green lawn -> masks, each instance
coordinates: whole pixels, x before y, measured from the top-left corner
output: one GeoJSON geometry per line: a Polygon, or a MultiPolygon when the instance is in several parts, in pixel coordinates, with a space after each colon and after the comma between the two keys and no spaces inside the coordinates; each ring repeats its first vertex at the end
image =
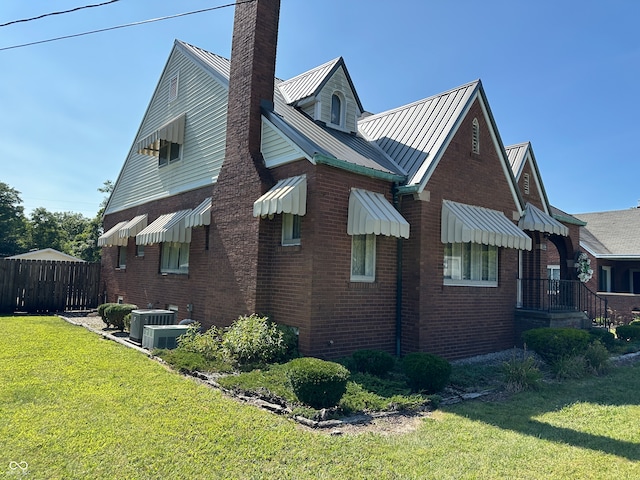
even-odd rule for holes
{"type": "Polygon", "coordinates": [[[437,411],[413,433],[388,436],[373,434],[333,436],[303,429],[291,421],[229,399],[214,390],[172,372],[139,353],[54,317],[0,317],[0,478],[61,479],[312,479],[495,478],[524,479],[635,479],[640,476],[640,365],[616,368],[608,376],[545,386],[540,392],[518,394],[504,403],[469,402],[437,411]]]}

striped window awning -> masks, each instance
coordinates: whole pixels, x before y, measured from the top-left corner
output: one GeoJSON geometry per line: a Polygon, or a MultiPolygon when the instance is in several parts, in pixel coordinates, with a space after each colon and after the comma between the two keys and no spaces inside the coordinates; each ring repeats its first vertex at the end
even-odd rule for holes
{"type": "Polygon", "coordinates": [[[253,215],[256,217],[264,217],[271,216],[282,213],[289,213],[302,216],[306,214],[306,202],[307,190],[306,175],[303,175],[284,179],[277,182],[275,186],[255,201],[253,207],[253,215]]]}
{"type": "Polygon", "coordinates": [[[129,237],[134,237],[147,226],[147,214],[143,214],[135,217],[124,225],[119,231],[118,235],[121,241],[123,241],[123,245],[126,245],[129,237]]]}
{"type": "Polygon", "coordinates": [[[185,223],[185,218],[193,211],[190,209],[189,209],[162,215],[155,220],[136,235],[136,245],[147,245],[167,242],[190,243],[191,239],[191,228],[187,227],[185,223]]]}
{"type": "Polygon", "coordinates": [[[186,115],[184,113],[173,119],[149,135],[137,142],[136,147],[137,152],[141,154],[153,156],[159,156],[160,140],[164,140],[172,143],[183,144],[184,140],[185,122],[186,115]]]}
{"type": "Polygon", "coordinates": [[[527,202],[523,215],[520,219],[518,225],[522,230],[535,231],[564,236],[568,236],[569,232],[567,227],[552,217],[530,203],[527,202]]]}
{"type": "Polygon", "coordinates": [[[123,221],[118,223],[111,228],[100,236],[97,243],[99,247],[105,246],[126,245],[126,243],[122,244],[120,239],[119,234],[120,229],[125,226],[129,222],[123,221]]]}
{"type": "Polygon", "coordinates": [[[353,188],[350,193],[347,228],[348,235],[362,235],[369,234],[393,236],[405,238],[409,238],[409,234],[410,226],[406,219],[390,204],[382,194],[360,189],[353,188]]]}
{"type": "Polygon", "coordinates": [[[206,225],[210,225],[211,219],[211,214],[212,198],[208,196],[200,205],[193,209],[189,215],[185,219],[185,226],[188,228],[193,227],[197,227],[206,225]]]}
{"type": "Polygon", "coordinates": [[[507,218],[503,212],[482,207],[469,205],[446,200],[442,200],[441,239],[442,243],[475,243],[522,250],[532,250],[532,239],[507,218]]]}

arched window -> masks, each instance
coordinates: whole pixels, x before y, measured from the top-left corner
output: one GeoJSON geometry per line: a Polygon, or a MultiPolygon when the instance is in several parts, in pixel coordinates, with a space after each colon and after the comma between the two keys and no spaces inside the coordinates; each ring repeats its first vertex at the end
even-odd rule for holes
{"type": "Polygon", "coordinates": [[[333,93],[331,101],[331,123],[335,125],[342,125],[342,101],[338,94],[333,93]]]}
{"type": "Polygon", "coordinates": [[[476,154],[480,154],[480,140],[479,135],[480,133],[479,128],[479,123],[476,117],[473,119],[472,128],[472,152],[476,154]]]}

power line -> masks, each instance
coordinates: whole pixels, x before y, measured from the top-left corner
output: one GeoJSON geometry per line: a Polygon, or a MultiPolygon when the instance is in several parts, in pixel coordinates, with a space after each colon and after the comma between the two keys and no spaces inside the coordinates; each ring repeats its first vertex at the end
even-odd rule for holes
{"type": "Polygon", "coordinates": [[[241,4],[252,2],[256,0],[245,0],[237,2],[199,10],[167,16],[129,23],[86,32],[57,37],[49,39],[22,44],[5,47],[0,48],[0,51],[2,51],[30,46],[66,39],[89,35],[123,28],[135,26],[191,15],[230,7],[241,4]]]}
{"type": "Polygon", "coordinates": [[[73,12],[78,11],[84,9],[98,7],[106,5],[120,1],[121,0],[112,0],[98,4],[87,5],[79,7],[74,8],[69,10],[53,12],[40,15],[35,17],[11,21],[0,25],[0,27],[3,27],[14,24],[19,23],[32,21],[44,18],[50,16],[59,15],[73,12]]]}

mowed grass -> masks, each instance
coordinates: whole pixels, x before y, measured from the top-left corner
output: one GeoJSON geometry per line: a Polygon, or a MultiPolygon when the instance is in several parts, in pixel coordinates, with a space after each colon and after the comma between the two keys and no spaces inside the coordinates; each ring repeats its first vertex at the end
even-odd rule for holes
{"type": "Polygon", "coordinates": [[[227,398],[217,391],[175,373],[139,353],[54,317],[0,317],[0,478],[61,479],[403,479],[491,478],[536,479],[640,478],[640,366],[615,368],[609,376],[546,386],[538,392],[519,394],[504,402],[473,401],[436,411],[413,432],[393,435],[369,434],[334,436],[304,429],[289,420],[227,398]],[[25,473],[16,467],[28,465],[25,473]]]}

